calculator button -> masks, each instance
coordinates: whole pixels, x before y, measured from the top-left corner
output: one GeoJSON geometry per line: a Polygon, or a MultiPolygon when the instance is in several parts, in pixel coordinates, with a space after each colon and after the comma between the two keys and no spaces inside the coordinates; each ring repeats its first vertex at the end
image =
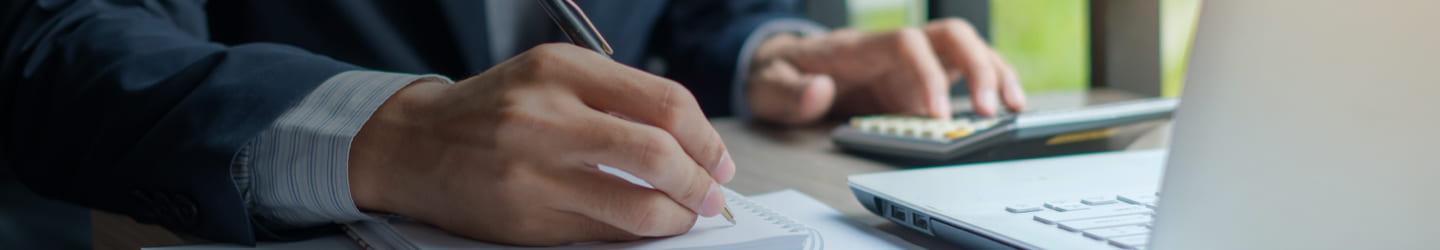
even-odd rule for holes
{"type": "Polygon", "coordinates": [[[1056,201],[1054,202],[1046,202],[1045,207],[1052,209],[1056,211],[1063,212],[1081,210],[1089,209],[1089,206],[1080,203],[1065,201],[1056,201]]]}
{"type": "Polygon", "coordinates": [[[979,127],[983,128],[992,126],[997,123],[997,120],[992,118],[987,118],[989,119],[983,119],[976,121],[971,124],[973,124],[977,127],[979,127]]]}
{"type": "Polygon", "coordinates": [[[967,127],[958,128],[957,129],[945,132],[944,136],[947,139],[956,139],[964,137],[969,135],[973,133],[975,129],[967,127]]]}
{"type": "Polygon", "coordinates": [[[1012,205],[1006,207],[1006,211],[1013,213],[1026,213],[1040,211],[1044,208],[1036,205],[1026,204],[1016,204],[1012,205]]]}

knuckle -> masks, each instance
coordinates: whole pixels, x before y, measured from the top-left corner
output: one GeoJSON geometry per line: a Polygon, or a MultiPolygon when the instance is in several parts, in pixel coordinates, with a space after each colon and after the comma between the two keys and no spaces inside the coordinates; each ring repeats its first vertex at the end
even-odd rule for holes
{"type": "MultiPolygon", "coordinates": [[[[546,76],[546,72],[550,70],[550,64],[546,59],[531,52],[527,52],[513,58],[512,60],[508,61],[502,71],[507,80],[519,80],[529,82],[539,80],[546,76]]],[[[502,83],[508,83],[514,81],[502,81],[502,83]]]]}
{"type": "Polygon", "coordinates": [[[523,87],[519,88],[510,89],[504,93],[500,94],[498,99],[494,101],[496,105],[495,113],[499,121],[503,123],[528,123],[525,125],[534,125],[529,123],[541,123],[544,121],[542,112],[536,111],[547,109],[553,109],[554,107],[549,105],[552,98],[544,98],[552,95],[542,87],[523,87]]]}
{"type": "Polygon", "coordinates": [[[895,31],[895,45],[896,52],[905,55],[911,54],[921,49],[928,49],[928,36],[922,31],[916,28],[903,28],[895,31]]]}
{"type": "Polygon", "coordinates": [[[695,149],[703,159],[696,159],[702,166],[707,168],[716,167],[726,150],[722,140],[717,133],[708,133],[709,140],[704,143],[700,144],[699,149],[695,149]]]}
{"type": "Polygon", "coordinates": [[[638,167],[648,172],[647,174],[654,176],[661,176],[665,170],[663,166],[667,165],[669,157],[674,153],[671,149],[672,140],[666,132],[652,129],[648,129],[637,138],[637,142],[639,150],[637,156],[640,160],[636,161],[643,166],[638,167]]]}
{"type": "Polygon", "coordinates": [[[496,113],[498,120],[501,124],[512,124],[527,125],[530,123],[537,123],[534,114],[527,112],[517,104],[513,102],[520,102],[523,97],[516,97],[511,94],[507,94],[500,101],[505,103],[496,111],[496,113]]]}
{"type": "Polygon", "coordinates": [[[955,18],[949,18],[937,21],[926,28],[936,36],[932,39],[936,39],[937,43],[952,44],[963,44],[975,41],[982,42],[977,30],[971,23],[963,19],[955,18]]]}
{"type": "Polygon", "coordinates": [[[672,82],[666,82],[666,88],[660,95],[659,109],[656,117],[655,126],[668,129],[672,128],[680,122],[679,120],[685,112],[691,112],[698,108],[698,101],[688,89],[678,83],[672,82]]]}
{"type": "Polygon", "coordinates": [[[921,40],[926,39],[924,32],[917,28],[909,27],[908,27],[895,30],[897,40],[903,43],[908,43],[921,40]]]}
{"type": "Polygon", "coordinates": [[[570,66],[568,58],[564,56],[569,45],[549,43],[537,46],[526,51],[516,57],[515,61],[517,65],[516,69],[524,71],[524,75],[535,77],[540,77],[544,75],[548,72],[554,72],[557,70],[564,70],[565,67],[570,66]]]}
{"type": "Polygon", "coordinates": [[[539,56],[554,56],[562,54],[570,47],[562,43],[546,43],[534,47],[531,51],[535,52],[539,56]]]}
{"type": "Polygon", "coordinates": [[[543,66],[543,61],[554,56],[553,49],[549,49],[549,44],[543,44],[525,51],[515,57],[521,63],[520,66],[528,67],[543,66]]]}

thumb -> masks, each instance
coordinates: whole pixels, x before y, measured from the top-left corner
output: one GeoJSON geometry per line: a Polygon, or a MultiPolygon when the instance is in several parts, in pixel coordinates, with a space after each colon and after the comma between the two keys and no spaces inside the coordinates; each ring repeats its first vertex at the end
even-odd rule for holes
{"type": "Polygon", "coordinates": [[[800,125],[816,121],[823,117],[830,109],[835,98],[835,84],[831,76],[820,74],[803,74],[791,64],[782,60],[774,60],[751,74],[752,78],[747,89],[748,103],[753,114],[758,118],[790,125],[800,125]]]}

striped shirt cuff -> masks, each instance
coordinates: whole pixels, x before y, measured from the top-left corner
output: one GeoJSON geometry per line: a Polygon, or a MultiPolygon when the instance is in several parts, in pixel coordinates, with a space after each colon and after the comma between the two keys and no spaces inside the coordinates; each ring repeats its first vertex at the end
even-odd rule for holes
{"type": "Polygon", "coordinates": [[[747,120],[751,117],[746,90],[748,83],[753,54],[765,40],[775,35],[786,33],[792,33],[804,36],[820,35],[829,32],[826,28],[809,20],[793,18],[784,18],[769,21],[760,25],[745,41],[741,48],[731,90],[731,108],[735,117],[747,120]]]}
{"type": "Polygon", "coordinates": [[[232,176],[245,199],[248,210],[270,227],[297,228],[358,221],[372,218],[356,207],[351,195],[348,180],[348,156],[353,138],[368,119],[388,98],[400,89],[419,79],[430,78],[450,83],[450,79],[436,75],[415,75],[368,71],[349,71],[333,76],[308,95],[296,106],[282,114],[275,123],[243,148],[232,162],[232,176]]]}

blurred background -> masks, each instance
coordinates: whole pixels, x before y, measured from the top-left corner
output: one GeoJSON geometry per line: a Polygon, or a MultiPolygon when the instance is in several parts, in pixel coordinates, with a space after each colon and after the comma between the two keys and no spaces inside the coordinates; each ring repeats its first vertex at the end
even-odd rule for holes
{"type": "Polygon", "coordinates": [[[1144,96],[1178,97],[1182,85],[1184,65],[1198,12],[1200,0],[882,0],[856,0],[834,1],[810,0],[805,3],[806,14],[829,27],[852,27],[863,30],[880,31],[921,24],[928,20],[949,17],[960,17],[972,22],[981,33],[1018,71],[1028,93],[1043,95],[1048,93],[1081,91],[1096,88],[1118,89],[1144,96]]]}

